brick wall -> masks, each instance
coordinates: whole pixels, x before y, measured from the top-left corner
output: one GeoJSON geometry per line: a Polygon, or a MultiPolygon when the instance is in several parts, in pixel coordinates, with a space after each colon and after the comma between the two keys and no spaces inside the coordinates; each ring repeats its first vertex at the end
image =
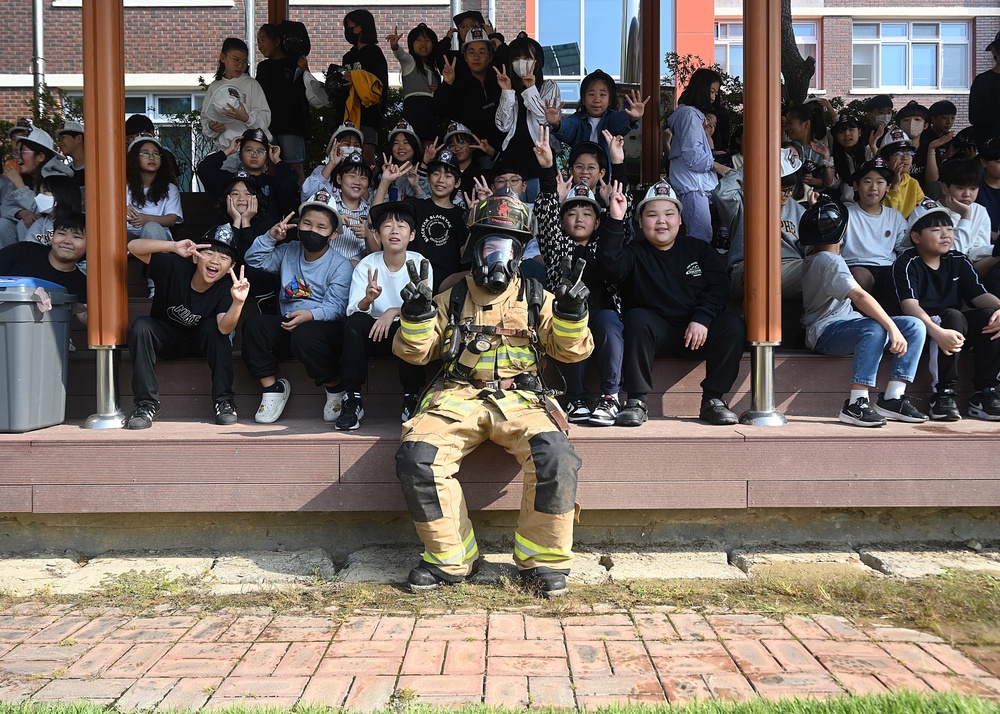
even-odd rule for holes
{"type": "MultiPolygon", "coordinates": [[[[859,94],[851,93],[853,78],[852,19],[848,17],[824,17],[822,21],[822,86],[830,96],[842,96],[847,101],[881,93],[876,90],[869,94],[859,94]]],[[[970,20],[972,36],[971,46],[972,66],[972,76],[993,67],[992,57],[982,50],[993,38],[1000,29],[1000,17],[978,17],[970,20]]],[[[911,100],[915,100],[926,106],[940,100],[951,100],[958,109],[955,126],[960,129],[968,125],[968,92],[957,92],[953,94],[918,95],[908,93],[895,95],[894,99],[897,110],[911,100]]],[[[945,7],[966,6],[993,6],[994,0],[941,0],[932,5],[945,7]]],[[[883,3],[873,0],[827,0],[827,5],[872,6],[882,7],[883,3]]],[[[947,10],[942,10],[942,19],[948,19],[947,10]]],[[[926,5],[932,3],[915,1],[913,5],[926,5]]]]}
{"type": "MultiPolygon", "coordinates": [[[[228,36],[243,37],[244,1],[237,0],[233,8],[127,8],[125,12],[126,54],[126,71],[130,73],[213,73],[222,39],[228,36]]],[[[72,73],[81,71],[81,8],[53,8],[50,0],[46,3],[45,23],[47,72],[72,73]],[[58,42],[51,38],[70,38],[58,42]]],[[[342,19],[350,7],[291,6],[290,18],[307,24],[313,44],[314,64],[320,66],[340,59],[348,47],[343,37],[342,19]]],[[[8,0],[5,16],[11,26],[24,28],[23,32],[11,33],[0,48],[0,73],[30,72],[31,55],[31,0],[8,0]]],[[[408,6],[402,5],[373,8],[383,50],[389,54],[383,38],[397,23],[404,33],[420,22],[425,22],[442,36],[450,24],[449,6],[408,6]]],[[[497,0],[497,26],[511,38],[525,25],[525,0],[497,0]]],[[[267,0],[257,0],[256,13],[259,21],[267,15],[267,0]]],[[[486,12],[486,0],[474,0],[465,5],[486,12]]],[[[390,69],[399,69],[390,56],[390,69]]]]}
{"type": "Polygon", "coordinates": [[[32,99],[32,89],[12,89],[0,91],[0,119],[11,121],[16,121],[17,118],[24,116],[30,117],[32,112],[30,107],[30,103],[32,99]]]}

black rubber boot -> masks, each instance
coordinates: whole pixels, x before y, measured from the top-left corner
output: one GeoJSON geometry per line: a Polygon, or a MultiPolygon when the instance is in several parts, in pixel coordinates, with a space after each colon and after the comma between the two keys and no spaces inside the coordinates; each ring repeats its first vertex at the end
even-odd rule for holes
{"type": "Polygon", "coordinates": [[[410,571],[407,580],[411,592],[419,593],[437,589],[443,586],[457,584],[463,582],[477,573],[479,568],[478,559],[473,565],[471,573],[467,576],[459,576],[446,573],[436,566],[424,561],[410,571]]]}
{"type": "Polygon", "coordinates": [[[568,593],[566,579],[570,570],[558,570],[542,566],[519,571],[519,577],[528,589],[547,599],[563,596],[568,593]]]}

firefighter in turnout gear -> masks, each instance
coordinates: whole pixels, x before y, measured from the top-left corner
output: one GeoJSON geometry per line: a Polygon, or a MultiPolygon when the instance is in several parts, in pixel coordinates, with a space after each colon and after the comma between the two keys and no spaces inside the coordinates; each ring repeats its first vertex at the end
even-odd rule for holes
{"type": "Polygon", "coordinates": [[[448,291],[432,297],[425,267],[408,263],[411,282],[404,288],[401,323],[393,344],[394,354],[416,365],[442,359],[442,371],[429,388],[416,415],[403,425],[402,443],[396,455],[396,469],[411,516],[425,549],[421,563],[409,573],[410,590],[418,592],[465,580],[477,570],[479,552],[460,482],[455,478],[464,457],[489,438],[517,458],[523,469],[523,498],[515,536],[514,559],[523,582],[547,598],[564,594],[571,564],[579,458],[568,439],[566,416],[541,381],[543,354],[568,363],[585,359],[594,349],[587,316],[587,289],[581,281],[584,264],[564,265],[563,277],[554,294],[519,273],[522,246],[532,235],[533,220],[529,208],[511,194],[497,194],[471,207],[469,222],[474,250],[472,274],[448,291]]]}

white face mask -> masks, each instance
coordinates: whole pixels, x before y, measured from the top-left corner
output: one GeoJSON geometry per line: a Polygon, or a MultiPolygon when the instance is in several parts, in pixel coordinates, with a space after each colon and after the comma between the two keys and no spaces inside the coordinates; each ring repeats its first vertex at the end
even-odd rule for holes
{"type": "Polygon", "coordinates": [[[876,124],[886,124],[890,123],[892,117],[891,113],[887,113],[883,114],[876,114],[874,118],[876,124]]]}
{"type": "Polygon", "coordinates": [[[44,194],[39,194],[35,196],[35,204],[39,214],[49,214],[55,208],[55,200],[53,196],[44,194]]]}
{"type": "Polygon", "coordinates": [[[921,134],[926,127],[924,121],[920,119],[908,119],[900,122],[900,127],[906,134],[912,140],[921,134]]]}
{"type": "Polygon", "coordinates": [[[512,62],[512,71],[519,77],[524,77],[532,73],[536,61],[532,59],[519,59],[512,62]]]}

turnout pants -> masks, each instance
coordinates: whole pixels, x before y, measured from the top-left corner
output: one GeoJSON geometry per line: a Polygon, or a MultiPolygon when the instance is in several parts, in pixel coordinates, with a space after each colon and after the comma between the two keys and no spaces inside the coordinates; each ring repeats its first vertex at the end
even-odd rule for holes
{"type": "Polygon", "coordinates": [[[205,357],[211,369],[212,377],[212,396],[214,401],[234,397],[233,387],[234,375],[231,340],[229,335],[220,333],[215,315],[204,318],[196,328],[184,329],[169,322],[146,316],[138,317],[130,328],[128,341],[133,370],[132,385],[135,403],[159,403],[158,381],[155,372],[156,358],[171,359],[187,357],[205,357]]]}
{"type": "Polygon", "coordinates": [[[543,566],[567,571],[572,563],[572,542],[578,472],[581,461],[564,433],[559,431],[535,395],[524,392],[496,392],[480,398],[481,391],[470,385],[449,384],[443,392],[434,396],[426,407],[403,426],[402,442],[396,454],[396,469],[411,516],[425,549],[423,560],[445,574],[459,577],[469,575],[478,556],[478,547],[461,485],[455,477],[464,457],[489,438],[518,459],[524,473],[522,502],[515,536],[514,561],[520,570],[543,566]]]}

